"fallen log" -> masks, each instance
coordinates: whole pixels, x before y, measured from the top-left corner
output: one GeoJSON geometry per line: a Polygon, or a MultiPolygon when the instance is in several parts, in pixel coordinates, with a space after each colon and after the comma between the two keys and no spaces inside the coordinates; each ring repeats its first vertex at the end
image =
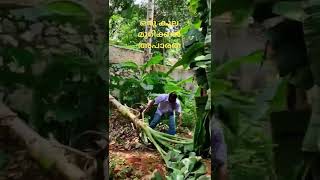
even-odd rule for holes
{"type": "Polygon", "coordinates": [[[65,150],[54,145],[47,140],[42,137],[37,133],[29,127],[18,116],[2,103],[0,103],[0,126],[6,126],[15,133],[19,139],[21,139],[27,148],[29,153],[43,168],[53,170],[51,169],[55,169],[63,176],[69,180],[89,180],[93,178],[91,176],[76,165],[68,161],[68,160],[65,154],[65,150]]]}

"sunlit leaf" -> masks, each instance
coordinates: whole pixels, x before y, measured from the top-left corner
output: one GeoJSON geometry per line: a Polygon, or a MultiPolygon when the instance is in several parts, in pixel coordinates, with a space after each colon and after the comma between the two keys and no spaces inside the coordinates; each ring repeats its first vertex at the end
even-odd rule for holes
{"type": "Polygon", "coordinates": [[[195,58],[195,61],[200,61],[207,60],[211,60],[211,54],[207,54],[207,55],[204,56],[204,55],[199,56],[195,58]]]}
{"type": "Polygon", "coordinates": [[[177,67],[182,66],[180,65],[186,66],[190,64],[190,63],[195,59],[193,58],[197,56],[197,52],[201,52],[201,49],[202,51],[204,47],[204,43],[203,42],[199,42],[192,45],[192,46],[188,48],[186,52],[183,54],[182,59],[181,59],[176,63],[173,66],[167,73],[168,74],[169,74],[177,67]]]}
{"type": "Polygon", "coordinates": [[[157,56],[153,56],[150,60],[149,59],[145,65],[144,63],[143,69],[145,69],[151,66],[151,65],[160,64],[160,63],[163,59],[163,56],[159,55],[155,55],[157,56]]]}
{"type": "Polygon", "coordinates": [[[123,68],[127,68],[138,69],[138,65],[133,61],[128,61],[120,63],[120,66],[123,68]]]}

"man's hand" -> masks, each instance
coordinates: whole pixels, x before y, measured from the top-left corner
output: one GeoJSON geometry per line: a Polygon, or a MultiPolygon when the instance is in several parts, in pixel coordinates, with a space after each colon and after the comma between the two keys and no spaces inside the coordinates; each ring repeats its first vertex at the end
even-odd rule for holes
{"type": "Polygon", "coordinates": [[[147,107],[141,112],[144,113],[148,112],[153,105],[154,104],[154,100],[150,101],[149,100],[147,107]]]}

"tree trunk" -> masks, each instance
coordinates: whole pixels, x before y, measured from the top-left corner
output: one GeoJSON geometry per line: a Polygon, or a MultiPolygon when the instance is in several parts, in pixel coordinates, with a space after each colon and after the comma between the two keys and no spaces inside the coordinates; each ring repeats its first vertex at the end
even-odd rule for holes
{"type": "Polygon", "coordinates": [[[127,117],[134,123],[135,127],[142,128],[147,126],[137,117],[139,116],[137,116],[132,113],[131,113],[129,109],[123,105],[118,101],[111,95],[109,93],[109,102],[111,102],[121,114],[127,117]]]}
{"type": "MultiPolygon", "coordinates": [[[[146,31],[146,33],[152,32],[152,27],[153,27],[151,23],[153,23],[154,19],[154,0],[148,0],[147,15],[147,20],[146,18],[147,23],[145,31],[146,31]]],[[[144,62],[147,62],[151,57],[150,58],[151,54],[151,48],[148,48],[148,47],[144,49],[144,62]]],[[[147,44],[151,44],[152,42],[152,37],[147,37],[147,41],[146,42],[147,44]]]]}
{"type": "Polygon", "coordinates": [[[0,125],[6,126],[16,134],[24,143],[28,150],[30,154],[36,161],[40,163],[41,166],[46,169],[55,169],[68,180],[87,180],[91,179],[88,174],[87,174],[77,166],[68,161],[65,155],[65,151],[61,148],[56,147],[33,130],[24,123],[23,120],[19,119],[15,113],[14,113],[7,107],[4,104],[0,103],[0,125]]]}

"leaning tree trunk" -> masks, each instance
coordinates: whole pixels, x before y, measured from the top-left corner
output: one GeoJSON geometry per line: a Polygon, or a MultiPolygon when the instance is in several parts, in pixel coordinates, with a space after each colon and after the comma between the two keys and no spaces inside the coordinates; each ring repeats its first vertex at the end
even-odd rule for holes
{"type": "Polygon", "coordinates": [[[39,162],[42,167],[49,170],[56,170],[68,180],[87,180],[91,179],[90,175],[85,172],[74,164],[68,161],[63,148],[58,147],[49,141],[43,138],[24,123],[24,121],[18,118],[18,116],[14,113],[7,107],[4,104],[0,103],[0,126],[6,126],[16,134],[18,138],[22,140],[27,148],[31,156],[38,162],[39,162]]]}

